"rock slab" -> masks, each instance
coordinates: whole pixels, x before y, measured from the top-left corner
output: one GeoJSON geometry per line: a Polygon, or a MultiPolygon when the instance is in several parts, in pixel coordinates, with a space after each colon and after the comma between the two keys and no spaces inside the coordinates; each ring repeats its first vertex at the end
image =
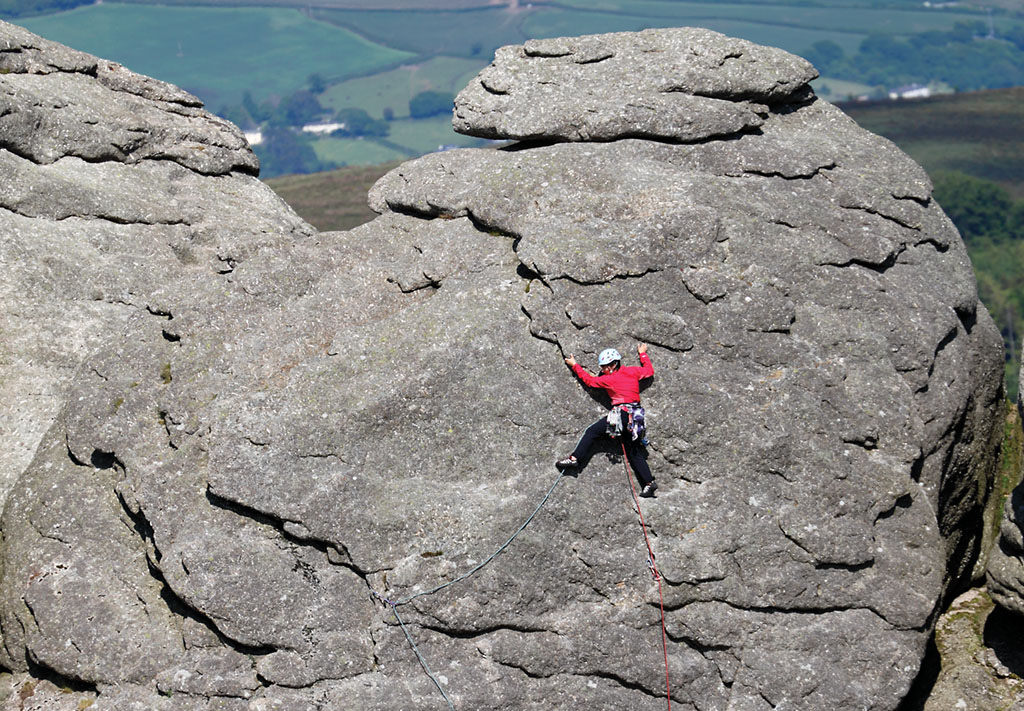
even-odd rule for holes
{"type": "Polygon", "coordinates": [[[199,101],[182,90],[39,37],[11,24],[0,23],[0,167],[4,176],[0,190],[0,221],[4,235],[0,258],[5,277],[0,286],[0,494],[5,494],[26,465],[65,399],[76,370],[88,353],[122,330],[133,313],[161,320],[163,293],[173,294],[179,281],[231,272],[232,265],[271,240],[270,234],[301,236],[313,231],[255,178],[259,163],[237,128],[202,109],[199,101]]]}
{"type": "MultiPolygon", "coordinates": [[[[914,681],[942,599],[972,577],[1000,420],[1001,338],[977,296],[963,242],[933,199],[927,175],[892,144],[863,130],[807,89],[814,70],[798,58],[702,30],[683,29],[552,40],[506,49],[457,102],[458,130],[525,141],[505,150],[463,150],[427,156],[397,168],[374,187],[369,200],[381,217],[348,233],[311,234],[286,209],[258,211],[262,232],[236,210],[202,210],[194,220],[236,248],[204,250],[173,287],[145,292],[144,307],[79,368],[66,404],[6,501],[0,603],[4,666],[70,681],[114,709],[444,708],[444,700],[419,665],[390,609],[378,603],[426,592],[473,568],[504,542],[557,479],[551,463],[606,406],[572,379],[561,359],[571,353],[588,364],[603,347],[650,342],[656,377],[645,393],[659,497],[643,504],[664,586],[673,702],[683,710],[896,709],[914,681]],[[675,115],[663,123],[641,121],[632,104],[661,97],[675,115]],[[599,92],[625,75],[636,92],[599,92]],[[543,104],[557,120],[519,120],[543,104]],[[544,94],[552,77],[563,77],[570,90],[544,94]]],[[[505,552],[473,577],[402,607],[402,619],[457,709],[658,709],[666,703],[659,608],[624,474],[611,448],[574,478],[561,480],[548,504],[505,552]]],[[[67,187],[33,209],[72,213],[89,200],[130,215],[149,198],[172,219],[178,185],[247,186],[244,168],[202,178],[204,166],[139,160],[153,184],[118,201],[91,197],[93,164],[71,156],[48,164],[41,146],[24,170],[42,180],[58,164],[67,187]]],[[[42,235],[60,235],[51,217],[18,215],[42,235]]]]}

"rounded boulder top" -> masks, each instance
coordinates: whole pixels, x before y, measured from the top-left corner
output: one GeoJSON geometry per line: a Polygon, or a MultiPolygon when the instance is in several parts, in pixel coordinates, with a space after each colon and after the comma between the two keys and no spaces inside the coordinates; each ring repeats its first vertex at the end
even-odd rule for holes
{"type": "Polygon", "coordinates": [[[810,62],[786,52],[698,28],[673,28],[580,37],[531,40],[522,45],[499,48],[493,63],[479,74],[456,98],[453,124],[456,132],[496,139],[602,141],[638,136],[679,141],[697,140],[760,125],[770,104],[789,100],[818,75],[810,62]]]}

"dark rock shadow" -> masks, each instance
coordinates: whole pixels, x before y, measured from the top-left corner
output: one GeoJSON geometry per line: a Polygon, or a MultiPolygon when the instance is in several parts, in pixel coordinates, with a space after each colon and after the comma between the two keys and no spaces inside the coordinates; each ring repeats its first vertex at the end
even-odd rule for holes
{"type": "MultiPolygon", "coordinates": [[[[1018,527],[1024,533],[1024,484],[1019,484],[1012,491],[1010,497],[1012,510],[1014,513],[1014,520],[1018,527]]],[[[1006,519],[1004,514],[1003,523],[1005,526],[1006,519]]]]}
{"type": "Polygon", "coordinates": [[[933,635],[929,640],[920,671],[908,694],[896,711],[923,711],[925,704],[930,696],[939,676],[941,669],[941,660],[933,635]]]}
{"type": "Polygon", "coordinates": [[[1013,613],[996,606],[986,620],[983,633],[984,644],[993,650],[998,660],[1011,672],[1020,677],[1024,677],[1024,645],[1020,644],[1024,636],[1024,618],[1013,613]]]}

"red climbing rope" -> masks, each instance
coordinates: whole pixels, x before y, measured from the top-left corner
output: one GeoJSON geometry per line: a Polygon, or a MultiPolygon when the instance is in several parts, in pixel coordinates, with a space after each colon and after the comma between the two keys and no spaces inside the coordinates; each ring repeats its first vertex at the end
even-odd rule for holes
{"type": "Polygon", "coordinates": [[[649,555],[648,563],[653,576],[658,584],[665,672],[666,684],[666,696],[669,711],[671,711],[671,700],[669,666],[667,647],[667,636],[661,576],[656,564],[639,500],[634,486],[624,442],[620,442],[622,446],[624,467],[630,488],[649,555]]]}

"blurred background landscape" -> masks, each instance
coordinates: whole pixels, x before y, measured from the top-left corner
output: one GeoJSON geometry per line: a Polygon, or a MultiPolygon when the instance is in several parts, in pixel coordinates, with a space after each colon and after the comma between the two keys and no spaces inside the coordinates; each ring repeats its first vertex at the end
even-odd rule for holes
{"type": "Polygon", "coordinates": [[[202,99],[210,110],[242,127],[261,160],[261,175],[299,214],[321,230],[348,229],[374,217],[365,205],[368,186],[399,162],[433,151],[488,144],[451,131],[452,97],[489,63],[497,47],[539,38],[678,26],[699,26],[793,52],[810,60],[822,75],[813,85],[818,96],[837,104],[865,128],[889,138],[925,167],[935,184],[935,196],[963,234],[976,270],[981,296],[1004,334],[1008,394],[1016,396],[1024,318],[1024,41],[1024,0],[973,2],[923,2],[919,0],[748,0],[741,2],[654,0],[313,0],[212,0],[115,2],[84,0],[0,0],[0,16],[47,38],[120,63],[135,71],[179,85],[202,99]]]}

